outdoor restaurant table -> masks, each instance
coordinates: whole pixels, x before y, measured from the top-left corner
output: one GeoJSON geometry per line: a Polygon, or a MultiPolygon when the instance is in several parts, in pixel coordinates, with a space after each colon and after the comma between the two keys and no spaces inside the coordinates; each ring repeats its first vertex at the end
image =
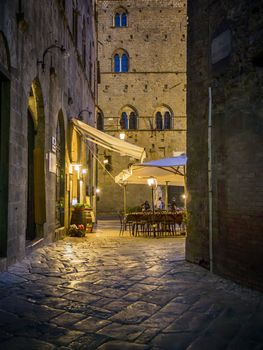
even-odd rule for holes
{"type": "Polygon", "coordinates": [[[129,228],[131,235],[136,236],[140,234],[149,236],[153,235],[154,237],[164,235],[176,235],[179,228],[179,234],[181,231],[183,220],[183,210],[171,211],[165,211],[157,210],[153,213],[152,211],[137,212],[126,214],[124,219],[126,228],[129,228]]]}

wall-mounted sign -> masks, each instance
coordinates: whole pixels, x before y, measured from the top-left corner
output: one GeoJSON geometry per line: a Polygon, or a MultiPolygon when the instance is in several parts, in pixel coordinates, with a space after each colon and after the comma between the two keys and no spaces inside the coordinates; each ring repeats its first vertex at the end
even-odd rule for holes
{"type": "Polygon", "coordinates": [[[232,47],[231,46],[231,32],[229,29],[223,32],[212,40],[211,50],[212,64],[214,64],[229,56],[231,52],[232,47]]]}
{"type": "Polygon", "coordinates": [[[49,172],[57,174],[56,173],[56,155],[54,154],[55,153],[49,152],[48,156],[49,168],[49,172]]]}
{"type": "Polygon", "coordinates": [[[56,150],[56,137],[52,136],[51,141],[51,148],[52,152],[54,152],[55,154],[56,150]]]}

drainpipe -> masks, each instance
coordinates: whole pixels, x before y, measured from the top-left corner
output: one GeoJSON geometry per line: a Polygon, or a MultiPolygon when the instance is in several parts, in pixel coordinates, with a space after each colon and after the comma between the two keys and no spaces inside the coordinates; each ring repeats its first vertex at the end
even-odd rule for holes
{"type": "Polygon", "coordinates": [[[97,150],[97,146],[95,145],[93,149],[94,153],[95,155],[96,153],[96,158],[93,154],[92,163],[92,190],[93,188],[92,195],[92,205],[95,218],[95,224],[97,224],[97,194],[95,189],[97,189],[98,185],[98,172],[97,155],[98,151],[97,150]]]}
{"type": "Polygon", "coordinates": [[[213,273],[213,227],[212,214],[213,210],[212,203],[212,195],[213,197],[212,188],[212,145],[211,141],[212,137],[212,89],[210,86],[208,89],[209,98],[208,129],[208,192],[209,198],[208,196],[209,218],[209,254],[210,272],[213,273]]]}
{"type": "Polygon", "coordinates": [[[186,212],[187,206],[187,194],[186,179],[186,166],[183,167],[184,177],[184,208],[186,212]]]}

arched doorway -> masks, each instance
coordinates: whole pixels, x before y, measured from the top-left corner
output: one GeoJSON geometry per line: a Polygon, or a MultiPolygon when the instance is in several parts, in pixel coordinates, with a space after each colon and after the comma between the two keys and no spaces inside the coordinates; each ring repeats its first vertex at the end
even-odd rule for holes
{"type": "Polygon", "coordinates": [[[33,119],[32,115],[28,109],[28,128],[27,132],[28,146],[27,155],[28,153],[28,172],[27,195],[27,221],[26,236],[26,240],[33,240],[36,236],[35,210],[35,192],[34,185],[35,187],[34,180],[34,160],[35,138],[35,128],[33,119]]]}
{"type": "Polygon", "coordinates": [[[58,117],[56,132],[56,227],[60,227],[64,226],[65,202],[65,136],[64,121],[62,112],[60,110],[58,117]]]}
{"type": "Polygon", "coordinates": [[[27,126],[27,137],[28,143],[27,152],[28,156],[27,158],[28,164],[27,168],[28,172],[27,183],[27,216],[26,241],[31,241],[35,239],[43,237],[43,226],[46,220],[45,180],[45,161],[44,157],[45,151],[45,124],[43,100],[40,84],[37,78],[35,79],[32,84],[30,91],[28,102],[27,126]]]}
{"type": "Polygon", "coordinates": [[[7,253],[7,242],[8,220],[8,190],[9,158],[9,140],[10,118],[10,77],[9,73],[10,69],[10,59],[8,47],[7,42],[2,32],[0,32],[0,257],[6,257],[7,253]]]}

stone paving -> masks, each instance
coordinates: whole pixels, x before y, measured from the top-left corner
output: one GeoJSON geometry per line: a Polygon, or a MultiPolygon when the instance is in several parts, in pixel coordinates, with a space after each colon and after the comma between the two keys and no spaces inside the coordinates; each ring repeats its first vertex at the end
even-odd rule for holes
{"type": "Polygon", "coordinates": [[[0,350],[21,349],[52,349],[147,350],[168,350],[223,349],[234,350],[263,349],[263,299],[262,294],[239,286],[231,282],[212,275],[201,267],[184,262],[184,237],[153,239],[155,238],[132,238],[127,234],[120,238],[113,222],[103,222],[96,232],[84,238],[69,238],[39,249],[21,262],[14,265],[7,272],[0,274],[0,350]]]}

